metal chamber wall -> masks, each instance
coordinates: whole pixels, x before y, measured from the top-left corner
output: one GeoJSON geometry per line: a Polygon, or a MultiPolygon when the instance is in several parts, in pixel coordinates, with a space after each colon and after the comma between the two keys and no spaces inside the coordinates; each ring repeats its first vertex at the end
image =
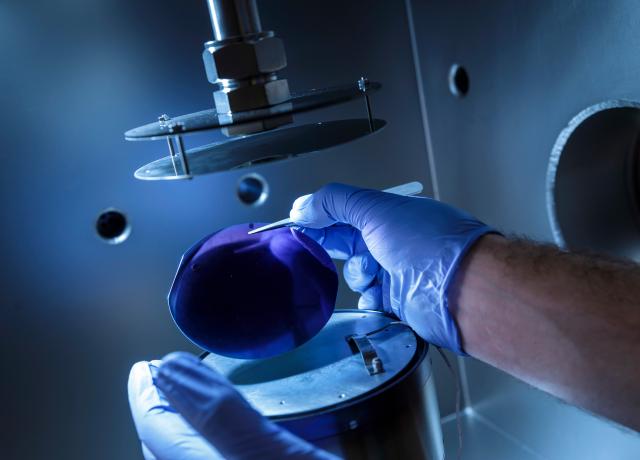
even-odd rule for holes
{"type": "MultiPolygon", "coordinates": [[[[285,43],[289,63],[285,75],[293,91],[352,82],[364,75],[385,85],[372,99],[374,115],[388,121],[386,129],[374,137],[290,162],[267,164],[254,169],[269,182],[270,198],[260,207],[245,207],[235,196],[236,182],[245,172],[234,171],[200,178],[188,183],[143,183],[133,179],[133,170],[165,153],[164,144],[124,142],[122,132],[165,113],[175,115],[205,108],[213,103],[200,58],[202,43],[212,37],[205,3],[108,0],[51,2],[14,0],[0,4],[0,115],[3,145],[0,190],[3,206],[0,247],[5,267],[0,282],[3,316],[0,328],[4,369],[0,390],[6,397],[1,418],[1,458],[137,458],[141,453],[127,406],[126,379],[134,361],[156,358],[176,349],[192,349],[172,323],[165,298],[181,253],[201,237],[218,228],[240,222],[277,220],[285,216],[293,199],[333,180],[380,188],[419,179],[432,194],[431,172],[438,178],[439,198],[462,207],[502,230],[550,241],[553,237],[547,214],[546,181],[549,156],[561,130],[584,108],[612,99],[640,101],[637,50],[640,14],[635,1],[602,2],[549,0],[530,2],[411,1],[401,2],[260,0],[262,26],[276,30],[285,43]],[[132,235],[121,245],[107,245],[94,234],[98,213],[113,206],[128,216],[132,235]],[[451,68],[456,63],[466,69],[468,88],[462,97],[450,93],[451,68]],[[426,138],[431,141],[435,170],[430,170],[426,138]],[[415,64],[422,81],[417,85],[415,64]]],[[[479,362],[466,359],[467,395],[475,416],[462,422],[479,437],[467,436],[465,452],[496,458],[620,458],[639,449],[637,438],[538,392],[479,362]]],[[[304,121],[363,116],[360,101],[295,118],[304,121]]],[[[453,385],[434,357],[442,415],[453,410],[453,385]]],[[[450,456],[456,451],[455,423],[444,423],[450,456]]],[[[353,307],[357,298],[342,286],[338,304],[353,307]]]]}
{"type": "MultiPolygon", "coordinates": [[[[505,232],[541,240],[555,241],[548,215],[547,174],[551,154],[561,133],[575,116],[590,107],[613,100],[640,101],[640,86],[636,83],[640,66],[634,46],[640,39],[638,24],[640,13],[634,1],[604,2],[547,0],[535,2],[502,1],[486,3],[457,1],[410,1],[415,25],[417,48],[441,199],[461,207],[505,232]],[[468,78],[468,93],[463,97],[453,96],[449,88],[451,68],[455,63],[465,68],[468,78]]],[[[556,400],[478,361],[465,360],[470,415],[462,422],[467,434],[464,459],[486,458],[488,451],[493,458],[544,459],[587,458],[593,459],[632,458],[640,449],[640,438],[616,426],[556,400]]],[[[589,241],[590,249],[614,252],[604,244],[605,238],[588,238],[598,233],[598,229],[585,225],[581,239],[571,238],[572,246],[585,248],[582,242],[589,241]]],[[[597,139],[601,148],[620,150],[621,143],[606,132],[605,123],[597,122],[593,140],[597,139]]],[[[562,197],[572,200],[586,199],[583,184],[562,197]]],[[[445,424],[445,442],[456,437],[453,421],[445,424]]],[[[622,222],[611,235],[620,235],[632,227],[622,222]]],[[[614,177],[607,177],[602,183],[616,184],[614,177]]],[[[627,127],[632,126],[633,115],[625,118],[627,127]]],[[[616,203],[618,209],[626,208],[623,203],[616,203]]],[[[631,135],[626,128],[625,140],[631,135]]],[[[577,151],[568,154],[575,159],[577,151]]]]}
{"type": "MultiPolygon", "coordinates": [[[[390,123],[380,135],[290,162],[267,164],[254,169],[269,182],[270,198],[260,207],[244,206],[235,195],[237,180],[247,171],[234,171],[195,179],[191,182],[145,183],[133,178],[134,169],[167,153],[165,143],[126,143],[123,132],[165,113],[176,115],[212,107],[211,85],[207,82],[201,58],[202,43],[213,38],[205,1],[175,2],[107,0],[4,2],[0,5],[0,111],[3,167],[0,171],[0,190],[3,206],[0,245],[4,266],[0,284],[3,317],[0,325],[4,371],[0,387],[6,398],[0,419],[4,442],[0,443],[0,458],[114,459],[140,457],[140,448],[128,409],[126,385],[129,368],[136,361],[161,357],[172,350],[193,350],[172,322],[165,299],[181,253],[200,238],[218,228],[242,222],[269,222],[286,216],[294,199],[332,181],[384,188],[417,179],[431,189],[404,3],[380,2],[372,9],[370,2],[317,1],[309,2],[267,0],[259,2],[263,27],[276,30],[285,43],[289,65],[285,74],[293,91],[355,82],[361,75],[383,82],[385,88],[371,98],[374,114],[390,123]],[[119,245],[106,245],[95,233],[95,220],[103,210],[114,207],[126,214],[132,231],[128,239],[119,245]]],[[[302,122],[366,116],[362,101],[295,118],[302,122]]],[[[338,304],[355,307],[356,298],[343,286],[338,304]]],[[[200,135],[196,140],[205,143],[216,136],[200,135]]]]}

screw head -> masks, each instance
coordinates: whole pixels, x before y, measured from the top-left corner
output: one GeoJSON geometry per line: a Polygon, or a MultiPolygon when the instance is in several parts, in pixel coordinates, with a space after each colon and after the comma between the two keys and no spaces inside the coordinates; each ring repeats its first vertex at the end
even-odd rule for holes
{"type": "Polygon", "coordinates": [[[382,373],[384,369],[382,360],[378,357],[374,357],[371,362],[373,369],[375,373],[382,373]]]}
{"type": "Polygon", "coordinates": [[[182,122],[174,122],[170,124],[169,123],[168,128],[170,133],[178,133],[184,131],[184,123],[182,122]]]}
{"type": "Polygon", "coordinates": [[[365,77],[361,77],[358,81],[358,87],[361,92],[365,92],[368,90],[369,86],[369,80],[365,77]]]}
{"type": "Polygon", "coordinates": [[[165,128],[167,123],[170,119],[170,118],[167,114],[163,114],[158,117],[158,121],[161,128],[165,128]]]}

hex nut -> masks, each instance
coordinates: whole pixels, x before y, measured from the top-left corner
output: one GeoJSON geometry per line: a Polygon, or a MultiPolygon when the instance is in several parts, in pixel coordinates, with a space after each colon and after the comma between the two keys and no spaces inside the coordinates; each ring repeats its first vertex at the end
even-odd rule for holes
{"type": "Polygon", "coordinates": [[[249,85],[231,89],[215,91],[213,94],[216,110],[219,113],[239,112],[266,107],[285,102],[290,98],[288,83],[286,79],[268,81],[257,85],[249,85]]]}
{"type": "Polygon", "coordinates": [[[221,131],[226,137],[242,136],[275,129],[293,122],[293,115],[289,114],[258,120],[251,122],[227,126],[222,128],[221,131]]]}
{"type": "Polygon", "coordinates": [[[202,55],[208,80],[212,83],[216,83],[221,79],[243,79],[262,74],[275,72],[286,67],[287,63],[283,42],[278,37],[268,37],[252,42],[238,42],[226,44],[216,49],[215,43],[207,43],[202,55]]]}

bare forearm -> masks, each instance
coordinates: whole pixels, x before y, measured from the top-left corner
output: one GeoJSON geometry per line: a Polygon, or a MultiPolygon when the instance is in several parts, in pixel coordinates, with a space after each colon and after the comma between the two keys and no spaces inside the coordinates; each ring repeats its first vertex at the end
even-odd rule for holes
{"type": "Polygon", "coordinates": [[[450,295],[450,305],[460,329],[465,350],[470,354],[567,401],[608,417],[640,431],[640,267],[630,263],[612,261],[562,252],[555,248],[490,235],[482,238],[468,254],[459,270],[450,295]]]}

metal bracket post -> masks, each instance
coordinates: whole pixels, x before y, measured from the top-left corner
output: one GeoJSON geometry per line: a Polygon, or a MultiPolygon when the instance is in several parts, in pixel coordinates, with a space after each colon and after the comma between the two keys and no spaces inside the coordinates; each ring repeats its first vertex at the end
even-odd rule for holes
{"type": "Polygon", "coordinates": [[[347,338],[347,341],[352,349],[353,350],[359,352],[362,358],[369,375],[373,376],[384,372],[384,368],[382,360],[378,355],[369,337],[365,335],[352,335],[347,338]]]}

